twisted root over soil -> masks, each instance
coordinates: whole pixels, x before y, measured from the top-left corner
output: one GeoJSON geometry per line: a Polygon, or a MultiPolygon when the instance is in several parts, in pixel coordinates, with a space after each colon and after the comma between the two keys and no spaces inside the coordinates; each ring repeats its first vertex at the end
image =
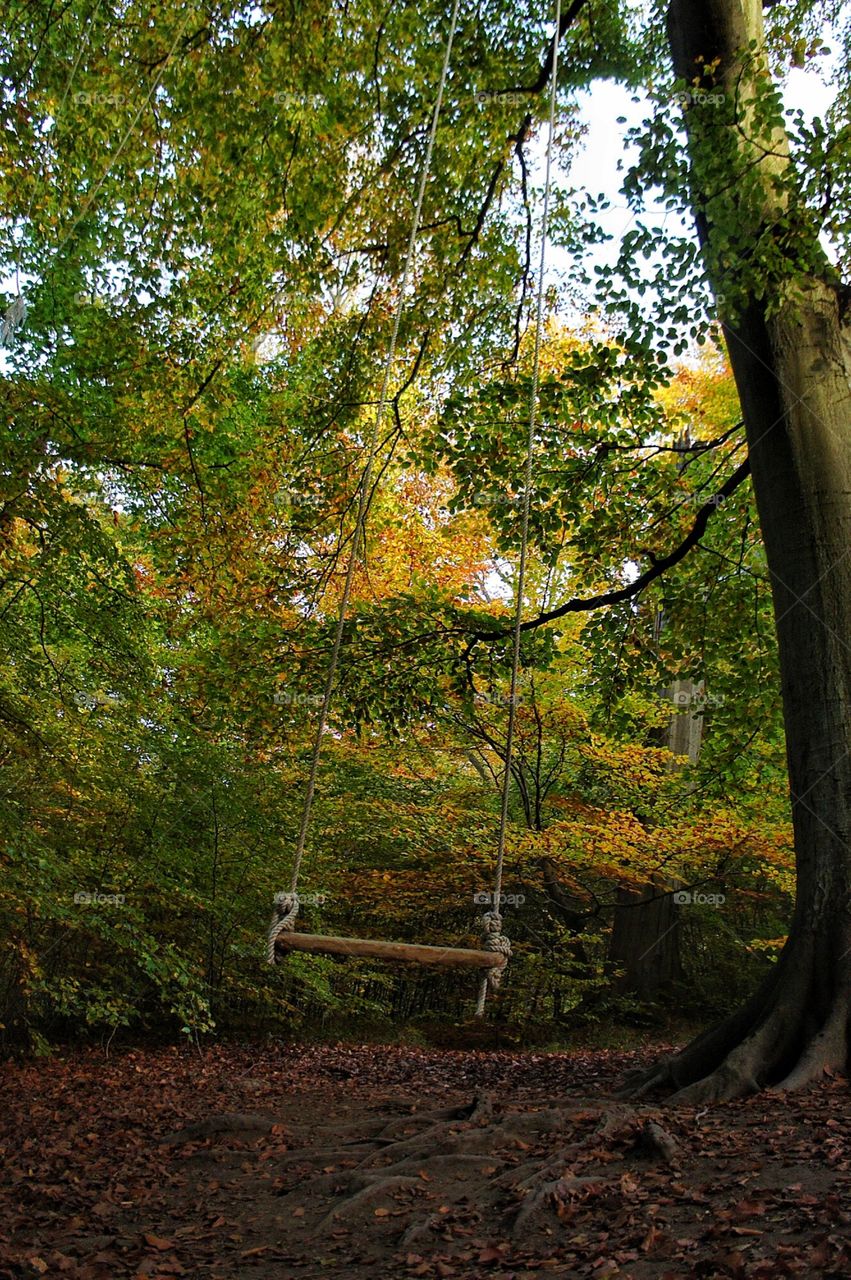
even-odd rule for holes
{"type": "MultiPolygon", "coordinates": [[[[682,1147],[662,1125],[659,1110],[596,1102],[585,1106],[505,1108],[483,1093],[462,1106],[431,1111],[412,1110],[405,1116],[304,1133],[291,1131],[291,1141],[301,1144],[278,1161],[280,1206],[284,1220],[291,1214],[303,1220],[303,1230],[308,1238],[325,1239],[375,1226],[377,1219],[396,1232],[399,1248],[427,1250],[446,1238],[447,1225],[465,1219],[468,1234],[478,1226],[528,1244],[537,1236],[545,1235],[578,1204],[590,1198],[610,1202],[613,1213],[623,1205],[625,1162],[635,1168],[652,1163],[677,1167],[682,1147]]],[[[247,1117],[235,1117],[236,1127],[247,1117]]]]}

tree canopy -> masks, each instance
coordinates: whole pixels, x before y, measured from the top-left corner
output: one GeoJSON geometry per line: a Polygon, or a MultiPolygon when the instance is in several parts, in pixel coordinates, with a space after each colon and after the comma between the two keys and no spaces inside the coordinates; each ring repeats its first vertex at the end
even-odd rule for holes
{"type": "MultiPolygon", "coordinates": [[[[613,976],[608,944],[619,893],[652,885],[716,897],[694,911],[691,988],[705,1011],[712,962],[742,999],[785,940],[804,840],[787,795],[792,640],[775,634],[781,553],[770,533],[791,490],[761,468],[755,382],[734,344],[752,352],[754,314],[771,338],[755,357],[801,403],[812,393],[770,354],[791,346],[795,297],[820,286],[845,316],[849,90],[843,9],[806,2],[771,5],[764,33],[749,4],[737,3],[735,62],[712,28],[676,42],[690,15],[605,0],[573,0],[554,37],[552,14],[522,5],[461,6],[359,557],[319,787],[305,914],[313,923],[438,941],[472,935],[478,893],[490,879],[501,772],[512,768],[509,886],[516,908],[517,985],[502,997],[506,1017],[603,1016],[613,976]],[[532,332],[545,128],[555,38],[560,48],[545,339],[541,356],[516,758],[506,762],[504,724],[533,360],[532,332]],[[582,103],[606,79],[633,92],[620,194],[573,188],[570,165],[582,146],[582,103]],[[801,68],[834,80],[834,103],[822,117],[784,109],[784,77],[801,68]],[[670,750],[671,689],[691,689],[672,714],[702,722],[701,756],[687,764],[670,750]],[[632,216],[615,254],[608,253],[601,215],[618,198],[632,216]]],[[[311,738],[355,528],[358,494],[397,302],[449,19],[446,6],[348,4],[53,4],[13,2],[2,19],[0,278],[4,280],[0,566],[4,981],[7,1027],[37,1037],[76,1018],[106,1029],[170,1019],[189,1033],[341,1006],[353,993],[365,1015],[417,1007],[413,982],[294,957],[285,975],[262,968],[262,930],[271,893],[287,878],[311,738]]],[[[839,755],[844,722],[792,796],[806,796],[839,755]]],[[[460,988],[434,978],[421,1008],[461,1001],[460,988]]],[[[821,578],[809,567],[791,592],[795,603],[821,578]]],[[[842,828],[823,799],[816,819],[842,828]]]]}

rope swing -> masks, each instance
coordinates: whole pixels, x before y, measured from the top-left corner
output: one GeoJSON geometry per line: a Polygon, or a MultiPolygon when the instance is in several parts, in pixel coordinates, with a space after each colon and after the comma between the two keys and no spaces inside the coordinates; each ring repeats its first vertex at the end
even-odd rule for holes
{"type": "Polygon", "coordinates": [[[388,404],[390,383],[426,189],[457,25],[460,0],[454,0],[448,35],[417,196],[377,409],[370,435],[366,462],[360,481],[351,553],[345,576],[330,659],[313,745],[289,889],[275,895],[273,913],[267,936],[267,962],[274,964],[280,949],[355,955],[452,967],[475,967],[483,970],[475,1016],[483,1017],[488,993],[496,991],[511,953],[511,943],[502,930],[501,903],[520,663],[520,647],[529,535],[531,495],[544,314],[544,279],[547,246],[558,63],[558,42],[561,14],[560,0],[556,1],[539,276],[537,289],[535,342],[527,444],[524,473],[520,556],[517,577],[505,758],[492,908],[481,916],[482,950],[450,948],[295,934],[295,925],[299,910],[298,883],[311,818],[321,752],[340,658],[346,617],[356,567],[364,539],[369,490],[388,404]]]}

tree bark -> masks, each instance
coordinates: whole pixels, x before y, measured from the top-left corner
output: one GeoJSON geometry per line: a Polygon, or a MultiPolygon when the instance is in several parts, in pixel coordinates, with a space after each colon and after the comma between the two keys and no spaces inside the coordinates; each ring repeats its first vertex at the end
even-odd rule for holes
{"type": "Polygon", "coordinates": [[[674,1085],[679,1099],[690,1102],[731,1098],[767,1085],[793,1089],[847,1065],[851,998],[851,897],[849,893],[849,848],[851,797],[851,348],[845,317],[846,295],[826,259],[820,265],[816,230],[795,202],[787,142],[777,126],[764,152],[755,143],[748,88],[767,68],[746,51],[751,40],[763,47],[762,9],[754,0],[674,0],[669,10],[669,42],[677,74],[707,93],[715,89],[743,104],[715,145],[740,164],[729,175],[736,205],[738,243],[757,246],[770,236],[784,260],[762,290],[756,277],[748,283],[745,259],[724,268],[729,217],[721,229],[716,219],[719,196],[701,179],[710,171],[705,152],[713,135],[712,104],[687,106],[686,119],[694,185],[690,195],[718,302],[739,290],[739,303],[725,318],[724,329],[747,432],[754,490],[772,583],[780,662],[797,875],[797,899],[788,940],[774,969],[747,1005],[649,1074],[629,1083],[632,1092],[674,1085]]]}
{"type": "Polygon", "coordinates": [[[622,885],[618,888],[607,962],[623,970],[622,976],[614,981],[614,990],[621,992],[633,992],[642,999],[654,1000],[682,976],[680,952],[679,911],[669,887],[661,878],[639,889],[622,885]]]}
{"type": "MultiPolygon", "coordinates": [[[[679,907],[672,894],[681,883],[670,876],[657,875],[641,889],[623,884],[618,887],[607,958],[609,963],[623,970],[622,976],[614,982],[615,991],[633,992],[643,999],[654,1000],[683,977],[680,946],[679,907]]],[[[691,711],[687,715],[672,713],[667,725],[657,732],[658,742],[676,755],[687,757],[693,765],[698,761],[702,736],[702,716],[691,711]]],[[[689,678],[674,680],[662,693],[675,705],[692,708],[699,686],[689,678]]]]}

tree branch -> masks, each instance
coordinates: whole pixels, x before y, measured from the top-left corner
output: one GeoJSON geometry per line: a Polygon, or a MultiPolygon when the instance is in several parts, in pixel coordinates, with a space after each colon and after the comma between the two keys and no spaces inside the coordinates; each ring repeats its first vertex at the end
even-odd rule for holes
{"type": "MultiPolygon", "coordinates": [[[[721,500],[731,496],[750,474],[750,462],[747,458],[697,513],[693,526],[681,543],[665,557],[653,558],[652,566],[627,586],[589,598],[574,598],[551,610],[541,613],[538,617],[522,623],[521,629],[525,631],[533,630],[558,618],[574,613],[591,611],[621,603],[638,595],[652,582],[681,561],[694,546],[698,544],[721,500]]],[[[509,634],[509,628],[501,627],[490,631],[478,631],[473,633],[473,640],[491,641],[509,634]]]]}
{"type": "Polygon", "coordinates": [[[552,73],[557,45],[585,5],[586,0],[573,0],[573,2],[561,16],[558,33],[550,43],[546,54],[541,64],[537,79],[530,85],[515,86],[509,89],[497,91],[501,95],[517,93],[538,94],[546,88],[552,73]]]}

